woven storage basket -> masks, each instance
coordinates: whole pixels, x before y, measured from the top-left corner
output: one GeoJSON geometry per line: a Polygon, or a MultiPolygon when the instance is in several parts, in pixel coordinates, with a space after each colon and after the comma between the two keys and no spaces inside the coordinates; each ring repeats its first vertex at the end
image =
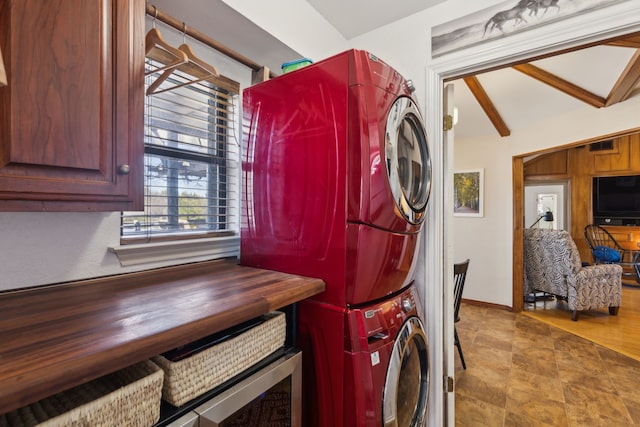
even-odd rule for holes
{"type": "Polygon", "coordinates": [[[172,405],[179,406],[212,389],[255,364],[284,345],[286,336],[286,322],[284,313],[275,311],[263,315],[267,320],[263,323],[237,336],[187,358],[174,362],[170,361],[162,356],[153,357],[153,361],[165,371],[165,378],[163,386],[163,398],[172,405]]]}
{"type": "Polygon", "coordinates": [[[163,373],[161,369],[150,361],[145,361],[57,394],[0,416],[0,426],[22,427],[39,426],[45,427],[90,426],[134,427],[151,426],[159,420],[163,373]]]}

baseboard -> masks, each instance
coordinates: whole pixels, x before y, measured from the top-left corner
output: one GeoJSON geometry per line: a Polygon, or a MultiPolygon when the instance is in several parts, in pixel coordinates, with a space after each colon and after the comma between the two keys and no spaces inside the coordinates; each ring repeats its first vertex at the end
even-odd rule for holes
{"type": "Polygon", "coordinates": [[[481,301],[472,300],[463,298],[462,302],[466,304],[478,306],[488,308],[500,309],[508,311],[513,311],[513,308],[509,306],[481,301]]]}

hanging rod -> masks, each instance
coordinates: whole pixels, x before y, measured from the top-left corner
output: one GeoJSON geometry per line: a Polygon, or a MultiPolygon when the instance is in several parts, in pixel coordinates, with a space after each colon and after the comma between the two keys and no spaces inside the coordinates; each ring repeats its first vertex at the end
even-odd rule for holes
{"type": "MultiPolygon", "coordinates": [[[[169,15],[160,11],[156,6],[146,3],[146,14],[172,27],[182,33],[184,33],[194,39],[197,40],[210,47],[246,66],[257,72],[262,71],[264,67],[248,58],[220,43],[201,32],[191,27],[187,27],[185,32],[185,23],[180,21],[169,15]]],[[[269,74],[272,78],[278,76],[270,70],[269,74]]]]}

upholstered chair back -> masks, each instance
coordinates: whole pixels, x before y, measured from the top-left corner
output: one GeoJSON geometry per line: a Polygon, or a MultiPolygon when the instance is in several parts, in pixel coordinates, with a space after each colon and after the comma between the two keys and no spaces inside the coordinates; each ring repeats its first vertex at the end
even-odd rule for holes
{"type": "Polygon", "coordinates": [[[578,249],[569,233],[564,230],[536,229],[524,229],[525,284],[525,292],[535,288],[540,289],[542,288],[559,295],[566,295],[567,277],[575,275],[580,270],[582,266],[578,249]]]}
{"type": "Polygon", "coordinates": [[[572,320],[578,320],[578,311],[609,307],[609,314],[616,314],[621,304],[621,286],[622,266],[615,264],[604,264],[588,266],[582,265],[578,250],[570,234],[563,230],[535,229],[526,229],[524,233],[525,294],[536,292],[545,292],[567,301],[568,308],[572,311],[572,320]]]}

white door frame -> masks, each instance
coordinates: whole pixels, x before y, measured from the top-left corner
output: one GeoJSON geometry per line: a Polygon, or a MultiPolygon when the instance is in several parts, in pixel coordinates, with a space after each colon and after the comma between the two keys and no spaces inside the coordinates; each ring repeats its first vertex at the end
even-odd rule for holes
{"type": "Polygon", "coordinates": [[[443,190],[452,178],[452,170],[444,163],[443,116],[443,85],[445,80],[551,54],[634,32],[640,31],[640,11],[637,0],[628,0],[621,3],[584,14],[538,27],[472,48],[450,53],[434,60],[427,68],[426,81],[425,121],[432,148],[432,159],[434,172],[432,197],[440,203],[430,203],[428,221],[426,229],[428,237],[425,247],[426,292],[424,297],[428,300],[431,311],[427,313],[426,326],[431,338],[430,347],[432,352],[442,357],[431,357],[431,361],[440,361],[430,366],[431,390],[428,420],[429,426],[454,425],[452,411],[446,414],[444,393],[445,369],[444,362],[453,348],[446,348],[444,333],[453,329],[452,320],[443,315],[443,295],[453,287],[453,278],[443,273],[450,271],[446,266],[453,262],[447,255],[451,237],[443,234],[444,217],[453,214],[444,210],[443,190]]]}

